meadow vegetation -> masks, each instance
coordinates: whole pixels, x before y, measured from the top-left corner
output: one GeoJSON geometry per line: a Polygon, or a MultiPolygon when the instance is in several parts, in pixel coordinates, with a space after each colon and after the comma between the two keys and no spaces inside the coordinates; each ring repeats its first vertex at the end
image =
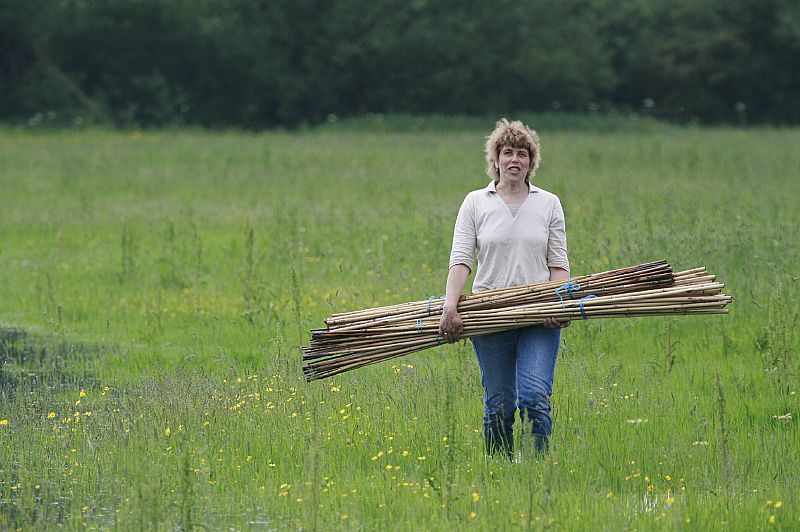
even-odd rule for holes
{"type": "Polygon", "coordinates": [[[0,128],[0,528],[187,529],[494,529],[759,529],[800,527],[800,470],[798,312],[800,193],[800,130],[697,128],[638,122],[611,128],[540,128],[544,160],[534,182],[560,196],[565,210],[573,275],[667,258],[676,269],[707,265],[735,298],[729,315],[574,322],[564,333],[555,383],[553,448],[545,460],[516,463],[485,458],[481,433],[482,393],[478,368],[468,343],[453,344],[308,385],[303,380],[298,347],[329,313],[426,298],[443,290],[453,222],[465,193],[485,185],[481,143],[493,124],[402,118],[336,124],[293,132],[130,131],[0,128]]]}

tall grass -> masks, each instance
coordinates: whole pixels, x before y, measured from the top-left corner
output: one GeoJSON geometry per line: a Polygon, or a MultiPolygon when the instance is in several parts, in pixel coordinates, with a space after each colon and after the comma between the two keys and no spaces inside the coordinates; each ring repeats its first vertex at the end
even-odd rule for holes
{"type": "Polygon", "coordinates": [[[0,528],[305,528],[483,529],[564,527],[581,529],[664,528],[795,528],[800,526],[800,466],[797,323],[800,132],[793,130],[746,130],[663,127],[541,130],[544,160],[535,182],[560,196],[565,209],[573,274],[580,274],[666,257],[677,268],[707,265],[736,297],[729,316],[576,322],[565,331],[555,383],[553,447],[546,461],[515,463],[484,457],[481,433],[482,393],[477,366],[468,344],[447,346],[322,382],[303,383],[298,345],[329,313],[423,298],[443,290],[453,221],[464,194],[485,184],[481,147],[491,122],[446,126],[380,128],[348,124],[292,133],[54,131],[0,130],[0,528]]]}

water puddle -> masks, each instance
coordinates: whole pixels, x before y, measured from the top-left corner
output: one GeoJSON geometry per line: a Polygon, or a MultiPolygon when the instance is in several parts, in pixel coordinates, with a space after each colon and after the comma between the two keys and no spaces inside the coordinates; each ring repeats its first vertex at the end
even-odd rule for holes
{"type": "Polygon", "coordinates": [[[0,398],[8,400],[22,390],[34,390],[44,386],[53,389],[59,389],[69,386],[88,386],[95,382],[91,361],[98,355],[99,348],[69,342],[61,335],[38,336],[16,327],[0,324],[0,398]]]}

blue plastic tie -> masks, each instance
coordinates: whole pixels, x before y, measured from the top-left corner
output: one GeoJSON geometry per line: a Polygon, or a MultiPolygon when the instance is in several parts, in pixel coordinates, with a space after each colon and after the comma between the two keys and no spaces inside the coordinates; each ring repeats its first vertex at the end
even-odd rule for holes
{"type": "Polygon", "coordinates": [[[445,299],[445,295],[433,295],[428,298],[427,313],[428,316],[431,316],[431,304],[433,300],[438,299],[445,299]]]}
{"type": "Polygon", "coordinates": [[[570,299],[574,299],[573,295],[573,291],[577,291],[582,290],[578,282],[573,283],[570,278],[567,283],[559,287],[555,291],[555,293],[559,298],[563,307],[564,300],[561,294],[565,292],[570,299]]]}
{"type": "Polygon", "coordinates": [[[437,346],[441,345],[440,339],[440,335],[437,333],[435,336],[435,338],[437,346]]]}
{"type": "Polygon", "coordinates": [[[594,298],[598,297],[595,295],[589,295],[580,299],[580,310],[583,320],[587,319],[584,308],[584,301],[588,299],[594,298]]]}

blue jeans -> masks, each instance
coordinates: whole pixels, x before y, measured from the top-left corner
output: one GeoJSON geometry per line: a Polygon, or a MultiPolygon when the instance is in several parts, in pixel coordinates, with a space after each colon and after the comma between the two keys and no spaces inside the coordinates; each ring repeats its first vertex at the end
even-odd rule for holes
{"type": "Polygon", "coordinates": [[[523,426],[523,438],[528,430],[533,436],[544,439],[552,434],[551,399],[555,367],[560,339],[560,329],[550,329],[539,325],[525,328],[471,338],[481,371],[484,393],[484,434],[489,452],[502,449],[509,451],[512,447],[515,416],[518,407],[523,426]]]}

